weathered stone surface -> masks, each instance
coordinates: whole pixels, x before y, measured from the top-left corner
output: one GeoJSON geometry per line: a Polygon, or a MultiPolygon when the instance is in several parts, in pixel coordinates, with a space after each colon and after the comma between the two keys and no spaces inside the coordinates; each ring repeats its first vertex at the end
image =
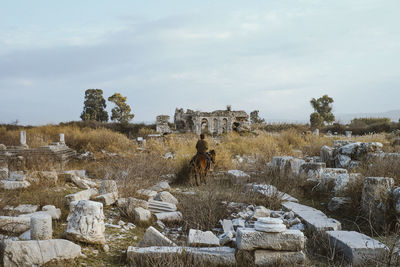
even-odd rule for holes
{"type": "Polygon", "coordinates": [[[136,207],[134,210],[134,221],[137,222],[148,222],[151,218],[151,212],[148,210],[144,209],[141,207],[136,207]]]}
{"type": "Polygon", "coordinates": [[[162,234],[157,230],[154,227],[150,226],[146,231],[142,239],[138,244],[138,247],[142,247],[161,246],[176,246],[176,244],[162,234]]]}
{"type": "Polygon", "coordinates": [[[7,179],[9,176],[9,169],[6,167],[0,167],[0,179],[7,179]]]}
{"type": "Polygon", "coordinates": [[[329,211],[335,211],[341,209],[345,206],[350,204],[351,202],[351,198],[347,197],[334,197],[329,201],[328,206],[327,205],[329,211]]]}
{"type": "Polygon", "coordinates": [[[262,206],[256,206],[253,213],[252,218],[257,219],[263,217],[269,217],[270,215],[271,210],[268,209],[262,206]]]}
{"type": "Polygon", "coordinates": [[[157,195],[157,191],[145,189],[139,189],[141,190],[137,190],[136,192],[138,196],[145,199],[150,200],[155,199],[153,198],[157,195]]]}
{"type": "Polygon", "coordinates": [[[250,177],[251,176],[246,173],[240,170],[228,170],[228,172],[227,173],[232,182],[232,183],[237,184],[241,184],[249,182],[250,177]]]}
{"type": "Polygon", "coordinates": [[[98,196],[94,198],[95,201],[99,201],[100,202],[104,204],[102,205],[108,206],[113,204],[117,201],[115,193],[107,193],[98,196]]]}
{"type": "Polygon", "coordinates": [[[306,256],[302,251],[292,252],[287,252],[264,250],[256,250],[254,254],[255,261],[255,265],[260,266],[300,266],[304,264],[306,260],[306,256]]]}
{"type": "Polygon", "coordinates": [[[320,189],[328,190],[328,189],[333,191],[334,192],[339,192],[346,189],[347,185],[350,181],[350,177],[347,170],[342,168],[325,168],[323,172],[321,178],[321,186],[324,187],[320,189]]]}
{"type": "Polygon", "coordinates": [[[308,229],[312,231],[318,231],[337,230],[341,230],[341,223],[335,219],[329,218],[322,212],[316,209],[307,206],[292,202],[285,202],[281,204],[286,210],[292,211],[303,221],[304,221],[308,229]]]}
{"type": "Polygon", "coordinates": [[[0,216],[0,230],[13,233],[19,234],[24,232],[30,229],[30,218],[28,217],[16,217],[4,216],[0,216]]]}
{"type": "Polygon", "coordinates": [[[232,225],[233,223],[234,228],[244,228],[245,226],[245,220],[241,218],[237,218],[232,220],[232,225]]]}
{"type": "Polygon", "coordinates": [[[25,204],[21,204],[14,208],[10,207],[9,208],[5,207],[4,210],[8,211],[8,213],[12,215],[16,215],[32,213],[36,212],[38,208],[38,205],[25,204]]]}
{"type": "Polygon", "coordinates": [[[80,200],[76,205],[73,212],[68,215],[67,222],[68,222],[66,231],[64,233],[67,239],[79,241],[92,244],[105,244],[105,238],[104,234],[105,230],[104,222],[103,205],[102,203],[88,200],[80,200]]]}
{"type": "Polygon", "coordinates": [[[284,225],[282,220],[277,218],[265,217],[260,217],[254,224],[254,229],[258,231],[273,233],[278,233],[283,232],[287,230],[286,226],[284,225]]]}
{"type": "Polygon", "coordinates": [[[11,171],[9,174],[9,179],[7,180],[14,181],[25,181],[26,179],[26,174],[22,171],[11,171]]]}
{"type": "Polygon", "coordinates": [[[335,158],[335,166],[338,168],[347,168],[349,165],[352,159],[349,156],[341,154],[338,154],[335,158]]]}
{"type": "Polygon", "coordinates": [[[155,185],[149,188],[149,190],[158,192],[162,191],[166,191],[171,189],[168,182],[166,181],[161,181],[159,182],[155,185]]]}
{"type": "Polygon", "coordinates": [[[148,206],[150,211],[155,213],[164,212],[172,212],[177,210],[176,205],[172,204],[173,203],[164,202],[153,200],[149,200],[148,202],[148,206]]]}
{"type": "Polygon", "coordinates": [[[225,233],[230,232],[234,232],[234,229],[233,225],[232,220],[222,219],[224,220],[220,220],[221,226],[222,224],[223,232],[225,233]]]}
{"type": "Polygon", "coordinates": [[[268,197],[281,199],[283,201],[287,201],[298,202],[298,200],[290,195],[282,192],[278,190],[275,186],[266,184],[249,184],[248,186],[250,189],[251,190],[259,193],[264,195],[268,197]]]}
{"type": "Polygon", "coordinates": [[[67,240],[61,239],[54,239],[52,240],[17,241],[5,240],[3,243],[4,254],[3,261],[3,266],[24,266],[28,267],[42,265],[53,260],[64,260],[73,259],[81,256],[81,247],[67,240]]]}
{"type": "Polygon", "coordinates": [[[125,211],[127,216],[131,218],[134,218],[134,212],[135,208],[140,207],[141,207],[147,210],[148,208],[149,210],[149,206],[147,201],[130,197],[130,198],[123,200],[125,199],[119,199],[117,202],[118,207],[125,211]]]}
{"type": "Polygon", "coordinates": [[[208,248],[186,247],[185,248],[179,247],[149,247],[143,248],[130,246],[127,250],[127,258],[129,263],[133,266],[139,266],[138,264],[144,259],[150,259],[150,261],[155,262],[162,257],[174,257],[185,256],[189,257],[199,266],[235,266],[236,262],[235,255],[235,249],[227,247],[212,247],[208,248]]]}
{"type": "Polygon", "coordinates": [[[272,167],[279,172],[281,176],[290,175],[299,175],[300,171],[300,167],[305,163],[305,161],[301,159],[290,157],[292,156],[274,156],[272,162],[272,167]]]}
{"type": "Polygon", "coordinates": [[[374,239],[363,234],[353,231],[327,231],[326,233],[330,240],[330,244],[335,247],[337,252],[342,253],[350,262],[354,266],[363,266],[368,263],[382,262],[389,250],[385,245],[374,239]]]}
{"type": "Polygon", "coordinates": [[[400,214],[400,187],[396,187],[393,191],[394,207],[397,214],[400,214]]]}
{"type": "Polygon", "coordinates": [[[394,184],[393,178],[381,177],[367,177],[364,181],[364,185],[362,193],[362,209],[373,216],[375,222],[380,223],[384,221],[385,214],[389,206],[391,196],[392,192],[392,188],[394,184]]]}
{"type": "Polygon", "coordinates": [[[178,203],[178,200],[170,193],[167,191],[163,191],[159,193],[154,197],[154,200],[159,201],[171,203],[175,205],[179,204],[178,203]]]}
{"type": "Polygon", "coordinates": [[[284,251],[300,251],[304,249],[305,241],[304,235],[301,231],[295,230],[289,230],[279,233],[271,233],[256,231],[255,229],[247,228],[238,228],[236,237],[236,241],[238,249],[245,250],[266,249],[284,251]]]}
{"type": "Polygon", "coordinates": [[[31,185],[28,181],[16,181],[4,180],[0,180],[0,188],[7,190],[11,190],[27,188],[31,185]]]}
{"type": "Polygon", "coordinates": [[[228,231],[230,232],[225,232],[225,233],[219,236],[218,235],[219,241],[221,246],[223,246],[227,244],[232,241],[234,241],[234,231],[228,231]]]}
{"type": "Polygon", "coordinates": [[[61,209],[57,208],[53,205],[47,205],[42,207],[42,211],[43,211],[49,214],[52,218],[57,220],[61,218],[61,209]]]}
{"type": "Polygon", "coordinates": [[[105,180],[103,181],[102,181],[99,192],[100,195],[110,193],[114,193],[117,197],[118,195],[118,188],[116,182],[113,180],[105,180]]]}
{"type": "Polygon", "coordinates": [[[43,240],[52,239],[52,217],[48,214],[37,214],[33,216],[32,216],[30,220],[30,227],[31,239],[34,240],[43,240]]]}
{"type": "Polygon", "coordinates": [[[165,223],[166,222],[181,222],[183,219],[182,213],[177,211],[173,212],[167,212],[155,213],[156,219],[165,223]]]}
{"type": "Polygon", "coordinates": [[[31,240],[31,232],[32,231],[28,230],[27,231],[23,233],[18,237],[20,241],[21,240],[31,240]]]}
{"type": "Polygon", "coordinates": [[[95,196],[98,195],[98,190],[95,188],[91,188],[89,189],[65,196],[68,202],[84,200],[89,200],[95,196]]]}
{"type": "Polygon", "coordinates": [[[334,156],[333,158],[334,149],[331,147],[327,146],[323,146],[321,149],[320,153],[320,157],[322,162],[325,162],[327,167],[334,167],[334,156]]]}
{"type": "Polygon", "coordinates": [[[214,235],[211,231],[208,231],[204,232],[200,230],[190,229],[187,240],[187,245],[191,247],[205,247],[219,246],[219,241],[218,237],[214,235]]]}
{"type": "Polygon", "coordinates": [[[321,179],[321,178],[323,171],[326,167],[326,163],[324,162],[308,162],[301,165],[300,170],[300,175],[302,178],[309,179],[321,179]]]}

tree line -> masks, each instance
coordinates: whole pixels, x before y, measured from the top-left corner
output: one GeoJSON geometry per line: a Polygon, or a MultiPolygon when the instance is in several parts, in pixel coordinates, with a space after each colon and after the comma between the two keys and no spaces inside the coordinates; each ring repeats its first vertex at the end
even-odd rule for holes
{"type": "MultiPolygon", "coordinates": [[[[108,112],[106,110],[106,101],[103,96],[103,90],[99,89],[86,89],[85,94],[84,107],[80,117],[84,121],[88,121],[90,120],[102,122],[107,122],[109,118],[108,112]]],[[[135,117],[131,110],[130,106],[126,103],[127,97],[122,96],[120,93],[115,93],[107,99],[116,105],[111,111],[111,120],[123,124],[127,124],[135,117]]]]}
{"type": "MultiPolygon", "coordinates": [[[[92,121],[107,122],[109,117],[109,116],[106,110],[106,101],[103,96],[103,90],[99,89],[86,89],[85,94],[84,107],[80,117],[83,121],[94,120],[92,121]]],[[[336,119],[332,112],[332,103],[335,101],[330,97],[327,94],[317,99],[313,98],[310,102],[315,111],[310,116],[310,121],[311,127],[316,128],[323,127],[325,123],[330,124],[336,119]]],[[[130,107],[126,102],[127,98],[118,93],[114,93],[112,96],[108,97],[108,100],[116,105],[111,111],[111,120],[123,124],[128,124],[134,117],[130,107]]],[[[259,117],[259,110],[255,110],[250,113],[250,122],[253,124],[265,124],[265,119],[259,117]]],[[[227,110],[231,110],[231,106],[227,106],[227,110]]]]}

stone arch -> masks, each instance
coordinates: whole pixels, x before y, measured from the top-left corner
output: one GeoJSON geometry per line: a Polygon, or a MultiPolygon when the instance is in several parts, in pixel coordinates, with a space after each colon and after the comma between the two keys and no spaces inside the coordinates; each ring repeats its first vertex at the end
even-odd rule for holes
{"type": "Polygon", "coordinates": [[[222,131],[223,133],[227,133],[228,131],[228,120],[227,118],[223,118],[222,121],[222,131]]]}
{"type": "Polygon", "coordinates": [[[218,122],[217,118],[214,118],[213,121],[213,133],[216,134],[218,133],[218,122]]]}
{"type": "Polygon", "coordinates": [[[209,124],[207,118],[203,118],[201,121],[201,132],[208,132],[209,130],[209,124]]]}

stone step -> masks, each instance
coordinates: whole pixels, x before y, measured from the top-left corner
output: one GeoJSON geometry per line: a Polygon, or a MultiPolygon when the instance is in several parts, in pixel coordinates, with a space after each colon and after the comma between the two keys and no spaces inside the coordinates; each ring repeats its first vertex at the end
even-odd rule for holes
{"type": "Polygon", "coordinates": [[[130,246],[127,250],[127,258],[131,266],[140,266],[141,260],[144,261],[148,260],[154,264],[163,262],[161,257],[166,257],[170,260],[175,257],[178,259],[185,255],[191,258],[195,262],[197,266],[236,266],[235,252],[235,248],[223,247],[198,248],[194,247],[162,247],[158,246],[146,247],[134,247],[130,246]]]}
{"type": "Polygon", "coordinates": [[[330,245],[335,248],[335,252],[338,253],[343,254],[346,259],[354,266],[364,266],[368,264],[376,264],[383,263],[389,251],[388,247],[382,243],[366,235],[353,231],[327,231],[326,233],[328,236],[330,241],[330,245]]]}
{"type": "Polygon", "coordinates": [[[332,230],[336,231],[337,230],[341,230],[341,223],[335,219],[329,218],[321,211],[308,206],[292,202],[284,202],[282,204],[283,208],[289,211],[293,211],[297,217],[298,217],[305,223],[307,228],[312,231],[322,232],[332,230]]]}

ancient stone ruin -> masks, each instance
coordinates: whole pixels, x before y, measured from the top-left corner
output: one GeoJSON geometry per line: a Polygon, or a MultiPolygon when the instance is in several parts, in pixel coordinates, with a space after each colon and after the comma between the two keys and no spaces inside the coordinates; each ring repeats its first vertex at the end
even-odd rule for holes
{"type": "Polygon", "coordinates": [[[159,133],[163,134],[170,133],[172,132],[169,126],[169,122],[170,116],[166,115],[160,115],[156,117],[156,131],[159,133]]]}
{"type": "Polygon", "coordinates": [[[21,130],[20,135],[20,144],[16,146],[7,146],[1,145],[0,150],[0,162],[5,162],[10,170],[23,170],[30,166],[34,165],[39,162],[45,162],[49,165],[56,169],[63,169],[65,165],[71,158],[75,157],[76,152],[68,147],[65,143],[65,138],[63,133],[59,134],[60,138],[59,142],[55,142],[50,145],[37,148],[31,148],[27,145],[26,138],[26,132],[21,130]]]}
{"type": "Polygon", "coordinates": [[[184,133],[185,132],[193,132],[197,134],[203,133],[207,132],[213,134],[217,134],[228,133],[232,131],[243,131],[249,129],[249,118],[248,114],[244,111],[233,111],[229,109],[225,110],[218,110],[211,112],[205,112],[195,111],[188,109],[185,113],[183,109],[175,109],[174,121],[175,127],[177,131],[184,133]]]}

